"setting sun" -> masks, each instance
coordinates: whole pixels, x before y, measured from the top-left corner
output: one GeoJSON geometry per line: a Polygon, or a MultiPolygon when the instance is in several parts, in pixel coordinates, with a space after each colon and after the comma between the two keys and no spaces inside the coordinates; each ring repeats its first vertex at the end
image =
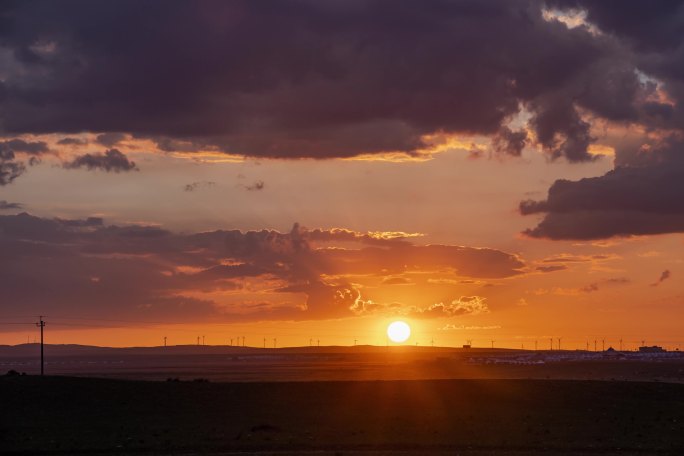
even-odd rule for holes
{"type": "Polygon", "coordinates": [[[395,321],[390,324],[387,329],[387,334],[390,340],[395,343],[402,343],[406,341],[410,336],[411,332],[410,326],[406,322],[402,321],[395,321]]]}

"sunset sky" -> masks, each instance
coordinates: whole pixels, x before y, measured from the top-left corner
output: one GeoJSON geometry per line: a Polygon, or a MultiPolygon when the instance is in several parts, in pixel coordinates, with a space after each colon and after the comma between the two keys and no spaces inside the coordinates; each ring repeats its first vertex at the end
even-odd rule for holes
{"type": "Polygon", "coordinates": [[[46,315],[46,342],[121,346],[195,343],[199,335],[209,344],[225,344],[244,335],[247,345],[309,345],[385,344],[387,323],[404,319],[413,329],[409,344],[499,346],[548,348],[550,338],[562,338],[563,348],[585,348],[586,342],[634,348],[643,341],[677,349],[684,341],[684,84],[684,5],[678,1],[501,0],[497,1],[290,0],[276,1],[137,1],[1,1],[0,6],[0,344],[19,344],[36,337],[35,316],[46,315]]]}

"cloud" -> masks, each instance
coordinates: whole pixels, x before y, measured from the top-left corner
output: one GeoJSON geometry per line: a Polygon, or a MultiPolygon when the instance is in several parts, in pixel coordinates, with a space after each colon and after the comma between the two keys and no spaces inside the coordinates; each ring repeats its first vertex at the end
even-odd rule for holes
{"type": "Polygon", "coordinates": [[[523,148],[524,148],[528,141],[528,137],[527,132],[523,130],[517,131],[513,131],[509,128],[504,126],[499,131],[494,137],[492,142],[493,148],[496,153],[509,155],[518,157],[521,156],[523,148]]]}
{"type": "Polygon", "coordinates": [[[600,290],[604,285],[611,286],[619,285],[623,285],[631,283],[631,279],[619,277],[621,278],[612,278],[606,279],[602,281],[592,283],[580,288],[579,291],[585,293],[591,293],[600,290]]]}
{"type": "Polygon", "coordinates": [[[671,277],[671,272],[668,270],[664,270],[661,274],[659,278],[656,282],[652,283],[651,286],[655,287],[660,285],[663,282],[671,277]]]}
{"type": "Polygon", "coordinates": [[[216,185],[216,182],[210,181],[198,181],[200,182],[195,182],[188,184],[187,184],[182,188],[186,192],[192,192],[201,188],[205,188],[212,187],[216,185]]]}
{"type": "Polygon", "coordinates": [[[552,239],[593,239],[684,232],[684,209],[680,182],[684,177],[684,59],[684,42],[681,31],[684,26],[684,5],[679,2],[656,2],[646,5],[639,2],[620,2],[620,12],[616,15],[617,2],[594,2],[583,0],[549,0],[547,5],[563,10],[573,9],[586,12],[586,23],[595,29],[597,38],[618,43],[631,63],[605,66],[604,79],[613,81],[597,90],[590,84],[583,89],[599,104],[584,106],[611,123],[602,122],[606,128],[625,132],[606,136],[603,141],[615,151],[615,169],[602,176],[576,181],[559,180],[552,185],[546,200],[521,202],[520,209],[523,214],[544,214],[539,224],[524,233],[532,237],[552,239]],[[638,74],[639,83],[634,84],[633,74],[638,74]],[[634,97],[620,96],[632,92],[634,97]]]}
{"type": "Polygon", "coordinates": [[[116,149],[109,149],[104,154],[98,153],[90,154],[90,153],[78,156],[71,161],[64,164],[63,166],[68,169],[74,169],[85,168],[89,170],[102,170],[108,172],[125,172],[135,170],[139,170],[134,162],[129,160],[127,156],[116,149]]]}
{"type": "MultiPolygon", "coordinates": [[[[368,312],[408,312],[409,308],[377,303],[363,296],[363,288],[350,279],[362,277],[396,277],[403,271],[422,273],[437,271],[457,277],[512,277],[521,273],[524,264],[518,257],[497,250],[452,246],[413,245],[400,236],[369,244],[378,235],[341,229],[305,229],[296,223],[290,232],[221,230],[190,234],[175,233],[156,226],[134,225],[108,225],[99,217],[80,219],[50,219],[21,214],[0,216],[0,289],[4,290],[0,306],[21,302],[25,312],[51,312],[55,315],[75,315],[85,312],[96,317],[136,319],[169,322],[205,321],[311,320],[348,317],[368,312]],[[348,243],[348,248],[328,248],[338,242],[348,243]],[[254,306],[254,302],[271,304],[254,306]]],[[[484,298],[467,296],[420,311],[423,317],[485,312],[484,298]]]]}
{"type": "Polygon", "coordinates": [[[626,285],[633,282],[628,278],[622,277],[618,277],[616,278],[609,278],[601,280],[576,288],[565,288],[557,287],[550,289],[539,289],[534,291],[534,294],[540,295],[547,294],[552,294],[564,296],[576,296],[581,294],[597,292],[606,287],[610,287],[626,285]]]}
{"type": "Polygon", "coordinates": [[[387,285],[410,285],[414,284],[412,281],[406,278],[402,277],[385,277],[387,278],[383,279],[382,284],[387,285]]]}
{"type": "Polygon", "coordinates": [[[632,159],[631,165],[620,166],[602,176],[582,179],[578,181],[558,180],[549,188],[547,199],[538,201],[528,200],[520,203],[520,211],[523,215],[544,214],[543,218],[536,227],[524,231],[526,235],[537,238],[586,240],[623,236],[660,234],[684,231],[684,188],[680,183],[684,178],[684,143],[670,138],[632,159]]]}
{"type": "Polygon", "coordinates": [[[259,191],[264,189],[265,185],[263,181],[258,181],[251,185],[245,185],[244,188],[248,191],[259,191]]]}
{"type": "Polygon", "coordinates": [[[554,264],[558,263],[562,264],[571,263],[580,263],[597,262],[617,259],[619,256],[612,254],[604,254],[582,255],[573,255],[563,253],[565,254],[560,254],[549,257],[542,260],[542,263],[550,263],[554,264]]]}
{"type": "Polygon", "coordinates": [[[119,143],[125,139],[126,139],[126,135],[122,133],[114,132],[106,133],[101,134],[96,137],[96,142],[106,147],[111,148],[119,143]]]}
{"type": "Polygon", "coordinates": [[[433,318],[450,317],[462,315],[467,315],[484,313],[488,313],[489,309],[486,303],[486,298],[479,296],[461,296],[461,297],[448,303],[436,303],[424,308],[415,309],[410,315],[415,318],[433,318]]]}
{"type": "Polygon", "coordinates": [[[563,265],[552,265],[550,266],[539,266],[535,268],[538,271],[544,273],[554,272],[568,269],[567,266],[563,265]]]}
{"type": "Polygon", "coordinates": [[[5,159],[0,154],[0,187],[11,183],[18,177],[24,173],[26,168],[24,164],[19,162],[10,161],[5,159]]]}
{"type": "MultiPolygon", "coordinates": [[[[133,0],[103,6],[82,0],[59,6],[50,2],[13,2],[4,6],[3,46],[7,49],[6,75],[2,84],[4,131],[22,134],[96,132],[107,147],[112,147],[125,135],[153,140],[166,150],[192,150],[211,149],[245,156],[288,158],[329,158],[400,152],[412,157],[431,147],[425,137],[437,134],[481,134],[495,138],[494,150],[518,156],[526,140],[540,144],[552,158],[563,157],[571,161],[593,160],[586,148],[593,140],[588,127],[591,115],[611,120],[638,120],[667,111],[666,104],[644,99],[649,86],[637,77],[635,55],[629,52],[630,37],[611,39],[583,27],[570,28],[544,14],[545,3],[533,1],[449,2],[439,1],[401,5],[381,0],[363,0],[347,4],[336,2],[288,1],[276,7],[255,2],[209,1],[198,4],[175,1],[152,1],[143,9],[133,0]],[[508,124],[523,108],[531,113],[529,139],[524,130],[512,131],[508,124]],[[155,33],[130,33],[113,42],[123,22],[141,31],[154,17],[155,33]],[[36,42],[55,43],[48,49],[36,49],[36,42]]],[[[650,66],[664,74],[664,63],[650,66]]],[[[649,5],[641,9],[666,10],[649,5]]]]}
{"type": "Polygon", "coordinates": [[[24,162],[17,160],[17,154],[29,157],[29,165],[35,165],[42,154],[48,153],[49,149],[46,143],[41,141],[32,142],[19,139],[11,139],[4,141],[0,141],[0,186],[4,186],[11,183],[26,171],[26,166],[24,162]]]}
{"type": "Polygon", "coordinates": [[[19,203],[7,202],[9,201],[4,200],[0,200],[0,210],[15,210],[22,209],[23,205],[19,203]]]}
{"type": "Polygon", "coordinates": [[[485,152],[484,148],[473,143],[471,143],[470,147],[468,150],[468,159],[471,160],[476,160],[480,159],[484,157],[485,152]]]}
{"type": "Polygon", "coordinates": [[[0,150],[10,150],[14,152],[19,152],[31,155],[41,155],[50,152],[46,142],[40,141],[27,141],[20,139],[12,139],[6,141],[0,142],[0,150]]]}
{"type": "Polygon", "coordinates": [[[65,219],[55,218],[54,221],[64,226],[69,227],[102,227],[105,221],[100,217],[89,217],[85,219],[65,219]]]}
{"type": "Polygon", "coordinates": [[[501,325],[476,326],[478,325],[472,326],[461,325],[451,324],[447,324],[437,329],[443,331],[466,330],[486,330],[501,329],[501,325]]]}
{"type": "Polygon", "coordinates": [[[565,157],[572,162],[594,161],[597,157],[589,153],[588,147],[595,139],[590,136],[590,124],[583,120],[574,104],[555,93],[541,98],[535,102],[535,110],[536,114],[531,121],[537,135],[537,140],[553,159],[565,157]]]}
{"type": "MultiPolygon", "coordinates": [[[[339,2],[286,1],[277,8],[253,2],[207,1],[200,5],[179,1],[150,1],[144,9],[134,0],[120,1],[103,7],[84,0],[61,4],[33,1],[11,2],[3,5],[3,78],[0,84],[2,136],[94,133],[109,148],[126,138],[155,142],[161,150],[192,152],[207,151],[254,157],[291,158],[382,157],[390,153],[422,158],[434,150],[434,136],[479,135],[491,138],[491,151],[518,157],[526,145],[540,146],[550,159],[580,163],[598,160],[589,147],[595,144],[615,151],[615,170],[592,181],[557,181],[545,200],[523,202],[520,208],[523,214],[540,214],[541,222],[525,232],[529,237],[553,239],[591,239],[684,231],[684,214],[678,205],[675,210],[643,210],[644,205],[659,208],[682,200],[677,184],[684,176],[681,141],[684,130],[684,79],[683,6],[675,2],[620,2],[620,14],[615,14],[618,3],[578,0],[459,2],[438,1],[400,5],[381,0],[358,0],[347,6],[339,2]],[[143,31],[153,17],[157,26],[154,33],[132,33],[112,43],[123,22],[143,31]],[[630,130],[629,139],[600,138],[602,129],[619,128],[630,130]],[[584,10],[587,19],[561,20],[571,10],[584,10]],[[672,135],[670,153],[659,153],[663,136],[672,135]],[[629,192],[616,207],[610,200],[622,190],[629,192]]],[[[5,153],[0,159],[0,186],[9,184],[26,171],[27,163],[5,153]]],[[[484,148],[473,146],[470,151],[473,158],[482,157],[484,148]]]]}
{"type": "Polygon", "coordinates": [[[88,145],[88,141],[82,139],[70,137],[66,137],[57,141],[58,146],[59,145],[73,146],[88,145]]]}

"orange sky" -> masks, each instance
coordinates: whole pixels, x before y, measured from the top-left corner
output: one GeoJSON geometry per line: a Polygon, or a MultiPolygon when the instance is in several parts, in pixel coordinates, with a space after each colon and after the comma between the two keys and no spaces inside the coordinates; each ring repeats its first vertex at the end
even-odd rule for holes
{"type": "MultiPolygon", "coordinates": [[[[478,346],[532,347],[535,341],[545,348],[550,337],[562,337],[568,347],[584,347],[587,341],[607,339],[610,345],[634,346],[642,340],[674,347],[681,343],[680,328],[682,289],[676,277],[682,255],[682,237],[676,234],[589,241],[540,241],[519,234],[535,221],[519,215],[514,206],[527,195],[540,194],[551,179],[600,174],[611,166],[610,156],[584,166],[546,162],[537,150],[529,149],[520,160],[468,160],[466,151],[453,148],[426,161],[395,163],[380,161],[280,161],[198,162],[151,153],[131,153],[145,172],[122,175],[83,173],[51,167],[46,163],[3,192],[9,200],[21,200],[35,217],[75,219],[96,215],[104,218],[104,225],[147,225],[185,234],[220,229],[258,230],[272,227],[286,236],[295,220],[301,223],[303,232],[334,227],[357,236],[358,240],[310,240],[310,249],[327,258],[331,265],[316,275],[327,284],[343,284],[354,293],[342,313],[272,315],[274,307],[299,308],[307,304],[306,290],[281,291],[288,281],[268,273],[231,278],[231,287],[209,287],[192,281],[207,265],[185,265],[182,260],[142,253],[143,264],[155,264],[161,274],[188,274],[187,288],[169,290],[164,293],[211,302],[218,315],[199,313],[168,314],[169,325],[158,326],[163,309],[150,315],[139,308],[117,310],[115,303],[103,310],[88,308],[32,307],[30,313],[47,313],[49,342],[121,346],[160,344],[166,335],[170,344],[196,343],[197,336],[205,336],[206,344],[225,344],[244,335],[248,345],[272,345],[274,336],[280,345],[307,345],[310,339],[339,345],[386,343],[385,326],[394,319],[405,319],[414,328],[409,344],[460,345],[471,339],[478,346]],[[458,258],[450,246],[485,248],[509,258],[458,258]],[[399,237],[412,248],[372,245],[372,239],[399,237]],[[243,180],[264,181],[264,189],[249,192],[240,186],[243,180]],[[213,183],[184,191],[184,181],[213,183]],[[231,323],[230,313],[251,314],[231,323]],[[654,286],[665,269],[673,275],[654,286]],[[421,245],[447,250],[426,253],[421,245]],[[83,194],[76,188],[93,188],[83,194]],[[537,173],[545,179],[530,179],[537,173]],[[66,177],[73,186],[63,186],[66,177]]],[[[4,326],[0,343],[13,344],[33,340],[38,331],[20,326],[4,326]]],[[[245,262],[226,254],[217,262],[227,265],[245,262]]],[[[2,316],[8,321],[27,314],[13,309],[2,316]]],[[[106,279],[92,272],[91,283],[106,279]]],[[[113,261],[121,254],[101,253],[113,261]]],[[[138,148],[133,140],[121,150],[138,148]]]]}
{"type": "Polygon", "coordinates": [[[681,64],[683,6],[666,3],[616,11],[605,2],[494,1],[490,2],[278,2],[199,2],[151,2],[143,9],[135,2],[11,3],[0,14],[7,30],[0,41],[0,344],[19,344],[36,336],[35,315],[46,315],[48,342],[122,346],[197,343],[224,344],[243,336],[249,345],[305,345],[314,340],[326,344],[385,344],[387,323],[401,318],[414,328],[409,344],[533,347],[560,338],[565,348],[582,348],[596,340],[632,349],[643,341],[676,349],[683,342],[684,286],[679,279],[684,251],[684,98],[681,64]],[[136,32],[121,33],[122,22],[136,32]]]}

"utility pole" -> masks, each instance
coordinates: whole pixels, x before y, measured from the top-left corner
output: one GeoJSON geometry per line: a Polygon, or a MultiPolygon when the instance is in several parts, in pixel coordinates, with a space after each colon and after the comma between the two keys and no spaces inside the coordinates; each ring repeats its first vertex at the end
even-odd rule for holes
{"type": "Polygon", "coordinates": [[[561,348],[561,339],[559,336],[558,341],[558,349],[560,352],[561,348]]]}
{"type": "Polygon", "coordinates": [[[242,336],[242,346],[245,347],[245,336],[242,336]]]}
{"type": "Polygon", "coordinates": [[[357,344],[357,339],[354,339],[354,346],[358,345],[357,344]]]}
{"type": "Polygon", "coordinates": [[[317,346],[320,347],[320,339],[317,339],[317,346]]]}
{"type": "Polygon", "coordinates": [[[491,343],[491,347],[493,350],[494,346],[494,341],[492,338],[491,343]]]}
{"type": "Polygon", "coordinates": [[[431,347],[434,347],[434,340],[432,337],[431,342],[431,347]]]}
{"type": "Polygon", "coordinates": [[[202,339],[202,345],[205,345],[205,337],[203,334],[202,339]]]}
{"type": "Polygon", "coordinates": [[[200,336],[197,336],[197,346],[201,345],[200,344],[200,336]]]}
{"type": "Polygon", "coordinates": [[[537,351],[538,346],[538,342],[539,341],[535,340],[535,351],[537,351]]]}
{"type": "Polygon", "coordinates": [[[310,338],[309,341],[309,346],[312,346],[313,345],[312,340],[312,338],[310,338]]]}
{"type": "Polygon", "coordinates": [[[596,353],[597,349],[597,341],[595,338],[594,343],[594,350],[596,353]]]}
{"type": "Polygon", "coordinates": [[[602,351],[605,351],[605,339],[602,339],[602,351]]]}
{"type": "Polygon", "coordinates": [[[553,348],[553,338],[549,338],[550,344],[550,349],[552,352],[553,348]]]}
{"type": "Polygon", "coordinates": [[[168,337],[164,336],[164,347],[168,346],[167,345],[167,338],[168,337]]]}
{"type": "Polygon", "coordinates": [[[263,341],[264,350],[266,347],[266,339],[264,336],[263,341]]]}
{"type": "Polygon", "coordinates": [[[622,351],[623,347],[623,339],[621,338],[619,342],[620,351],[622,351]]]}
{"type": "Polygon", "coordinates": [[[589,342],[587,339],[586,344],[586,346],[585,350],[588,351],[589,351],[589,342]]]}
{"type": "Polygon", "coordinates": [[[43,376],[44,374],[44,335],[43,337],[44,331],[45,323],[43,320],[43,316],[39,316],[39,322],[35,325],[40,328],[40,345],[41,367],[41,374],[39,375],[43,376]]]}

